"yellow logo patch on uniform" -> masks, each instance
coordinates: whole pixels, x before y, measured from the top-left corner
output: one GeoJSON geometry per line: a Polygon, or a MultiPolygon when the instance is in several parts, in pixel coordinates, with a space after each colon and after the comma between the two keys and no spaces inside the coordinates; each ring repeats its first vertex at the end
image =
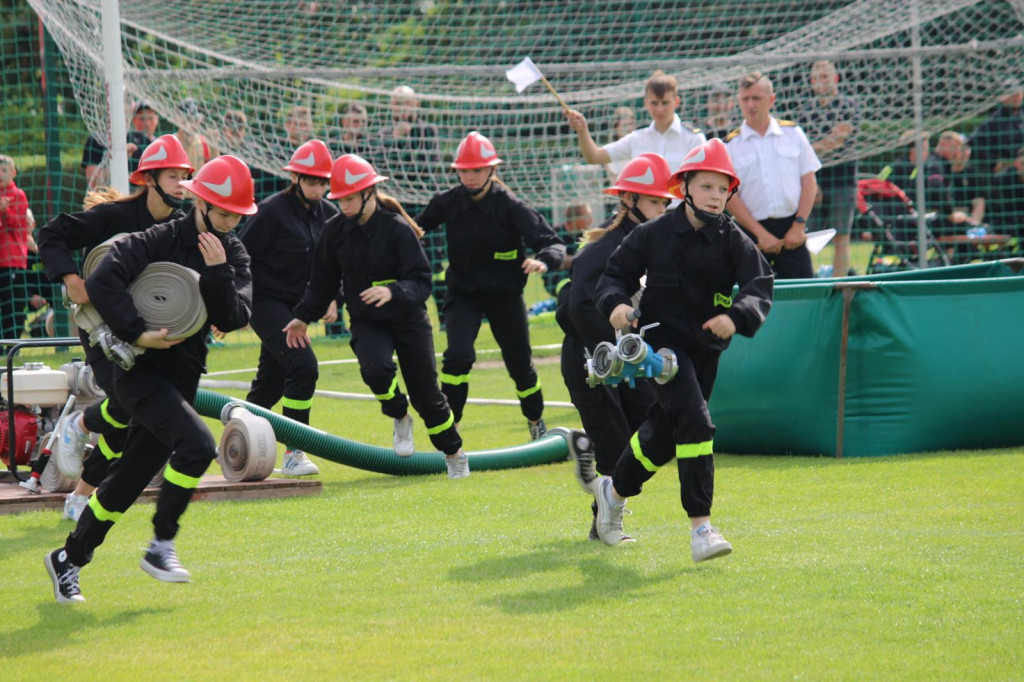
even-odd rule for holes
{"type": "Polygon", "coordinates": [[[512,251],[500,252],[495,252],[493,256],[495,260],[516,260],[518,256],[518,250],[510,250],[512,251]]]}
{"type": "Polygon", "coordinates": [[[376,287],[381,286],[385,286],[398,281],[395,279],[387,279],[385,280],[375,281],[371,282],[371,286],[376,287]]]}
{"type": "Polygon", "coordinates": [[[719,293],[715,293],[713,302],[715,307],[723,307],[727,308],[731,307],[733,301],[731,296],[727,296],[723,294],[719,293]]]}

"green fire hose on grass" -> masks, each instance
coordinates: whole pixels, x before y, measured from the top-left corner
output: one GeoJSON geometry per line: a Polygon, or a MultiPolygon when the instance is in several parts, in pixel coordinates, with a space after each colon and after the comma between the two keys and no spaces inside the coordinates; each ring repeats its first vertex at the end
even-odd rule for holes
{"type": "MultiPolygon", "coordinates": [[[[418,452],[409,457],[398,457],[391,449],[359,443],[315,429],[242,400],[199,389],[194,404],[198,413],[208,418],[220,418],[222,409],[229,403],[240,403],[253,414],[268,420],[278,441],[329,461],[365,470],[392,475],[421,475],[441,473],[447,471],[443,455],[438,452],[418,452]]],[[[568,457],[568,430],[559,429],[536,441],[506,448],[468,452],[471,471],[510,469],[552,463],[564,460],[568,457]]]]}

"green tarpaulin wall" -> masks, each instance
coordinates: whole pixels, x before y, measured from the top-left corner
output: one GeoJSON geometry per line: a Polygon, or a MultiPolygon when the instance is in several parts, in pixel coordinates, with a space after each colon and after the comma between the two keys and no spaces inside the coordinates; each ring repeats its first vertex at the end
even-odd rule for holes
{"type": "Polygon", "coordinates": [[[754,340],[737,336],[722,358],[710,409],[717,428],[715,451],[736,453],[871,456],[945,449],[987,448],[1024,445],[1024,259],[1015,259],[973,265],[836,280],[799,280],[777,283],[772,311],[754,340]]]}

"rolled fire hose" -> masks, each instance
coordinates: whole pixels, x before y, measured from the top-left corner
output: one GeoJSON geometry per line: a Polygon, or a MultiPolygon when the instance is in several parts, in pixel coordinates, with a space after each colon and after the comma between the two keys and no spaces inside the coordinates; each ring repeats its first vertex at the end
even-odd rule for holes
{"type": "MultiPolygon", "coordinates": [[[[167,262],[157,262],[149,265],[129,284],[129,292],[136,308],[145,321],[147,330],[169,329],[167,338],[171,340],[190,337],[202,328],[207,318],[207,312],[199,288],[199,274],[183,265],[167,262]]],[[[75,323],[89,334],[91,345],[99,344],[107,357],[123,369],[130,370],[136,357],[144,353],[145,349],[118,339],[112,335],[92,304],[74,306],[75,323]]],[[[92,253],[102,248],[98,246],[92,253]]]]}
{"type": "MultiPolygon", "coordinates": [[[[251,413],[268,421],[271,425],[277,441],[330,461],[364,470],[393,475],[420,475],[441,473],[446,470],[444,456],[438,452],[417,452],[409,457],[398,457],[392,449],[364,444],[326,433],[247,402],[200,389],[193,403],[199,415],[217,419],[226,405],[233,402],[242,405],[251,413]]],[[[565,460],[568,456],[568,431],[560,429],[558,433],[552,433],[540,439],[522,445],[505,448],[468,452],[471,471],[510,469],[552,463],[565,460]]]]}
{"type": "Polygon", "coordinates": [[[269,421],[250,412],[242,404],[235,402],[228,402],[221,411],[220,418],[225,427],[222,433],[217,459],[226,480],[234,482],[264,480],[272,473],[277,454],[277,444],[274,432],[269,421]]]}
{"type": "Polygon", "coordinates": [[[87,279],[106,255],[110,249],[113,243],[127,236],[130,233],[119,233],[103,242],[92,249],[86,256],[83,262],[82,269],[82,279],[87,279]]]}
{"type": "Polygon", "coordinates": [[[41,487],[50,492],[56,493],[61,492],[68,492],[74,489],[77,479],[69,478],[64,476],[56,465],[56,459],[51,457],[45,468],[40,475],[39,483],[41,487]]]}
{"type": "Polygon", "coordinates": [[[129,292],[136,308],[145,321],[147,330],[154,331],[164,328],[168,329],[167,340],[173,340],[191,337],[201,329],[207,320],[207,311],[199,289],[199,274],[186,266],[169,262],[156,262],[147,266],[129,285],[129,292]]]}

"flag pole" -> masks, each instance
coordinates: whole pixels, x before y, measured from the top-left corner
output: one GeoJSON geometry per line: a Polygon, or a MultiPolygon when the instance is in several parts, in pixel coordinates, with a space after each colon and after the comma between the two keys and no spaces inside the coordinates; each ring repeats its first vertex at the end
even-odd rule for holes
{"type": "Polygon", "coordinates": [[[570,113],[570,109],[568,105],[545,77],[541,74],[541,81],[550,92],[557,100],[567,115],[570,113]]]}

